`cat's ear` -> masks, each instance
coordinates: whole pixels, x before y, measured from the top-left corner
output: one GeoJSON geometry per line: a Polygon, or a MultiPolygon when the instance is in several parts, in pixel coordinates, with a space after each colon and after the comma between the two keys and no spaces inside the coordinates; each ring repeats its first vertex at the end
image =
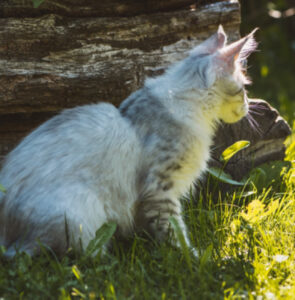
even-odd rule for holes
{"type": "Polygon", "coordinates": [[[240,62],[246,59],[252,52],[256,50],[257,44],[254,38],[254,34],[258,29],[259,28],[255,28],[250,34],[243,38],[221,49],[220,50],[216,57],[221,63],[230,69],[233,69],[236,61],[240,61],[240,62]]]}
{"type": "Polygon", "coordinates": [[[218,28],[217,33],[216,32],[218,39],[218,49],[219,49],[225,46],[227,42],[227,36],[224,30],[222,25],[220,24],[218,28]]]}
{"type": "Polygon", "coordinates": [[[191,55],[208,54],[212,54],[223,47],[226,43],[227,39],[227,37],[223,29],[222,25],[219,25],[217,32],[203,42],[191,51],[191,55]]]}

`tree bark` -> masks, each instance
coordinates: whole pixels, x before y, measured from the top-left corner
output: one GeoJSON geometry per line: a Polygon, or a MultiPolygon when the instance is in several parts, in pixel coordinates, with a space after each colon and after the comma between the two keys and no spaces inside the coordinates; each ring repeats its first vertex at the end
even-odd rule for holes
{"type": "Polygon", "coordinates": [[[215,31],[219,23],[223,23],[232,38],[236,38],[238,34],[239,14],[238,4],[226,1],[203,7],[196,11],[184,10],[173,12],[136,16],[132,18],[68,18],[55,15],[47,15],[42,17],[19,19],[9,18],[0,20],[0,113],[57,111],[63,108],[96,101],[108,101],[117,105],[133,91],[141,86],[146,75],[152,76],[160,73],[170,63],[183,58],[188,51],[215,31]]]}
{"type": "MultiPolygon", "coordinates": [[[[34,17],[46,14],[56,14],[64,16],[77,17],[118,17],[135,16],[141,14],[148,14],[158,12],[165,12],[180,9],[195,3],[201,3],[206,1],[194,0],[146,0],[142,1],[134,0],[110,0],[106,1],[88,0],[65,0],[61,1],[53,0],[46,0],[37,8],[33,8],[33,0],[3,0],[0,4],[0,17],[34,17]]],[[[218,2],[210,0],[205,2],[218,2]]]]}
{"type": "MultiPolygon", "coordinates": [[[[118,105],[132,92],[141,87],[146,76],[154,76],[162,73],[168,65],[185,57],[190,50],[216,31],[219,24],[224,26],[230,40],[238,39],[239,35],[240,14],[238,1],[213,0],[209,1],[175,0],[110,0],[106,1],[88,0],[46,0],[35,10],[31,0],[2,0],[0,4],[0,156],[5,154],[14,147],[17,142],[30,131],[62,109],[95,102],[106,101],[118,105]]],[[[246,119],[234,125],[225,125],[220,128],[216,137],[211,165],[220,166],[218,158],[223,150],[237,140],[250,139],[252,146],[233,157],[227,166],[227,170],[235,178],[239,178],[249,170],[250,158],[256,157],[254,165],[270,160],[284,158],[284,149],[283,140],[290,132],[290,128],[266,102],[260,102],[265,106],[264,115],[259,118],[261,134],[256,133],[246,119]]]]}
{"type": "Polygon", "coordinates": [[[107,101],[117,105],[132,92],[142,86],[145,77],[160,74],[171,63],[181,59],[195,46],[216,31],[218,25],[222,23],[231,39],[236,39],[239,34],[238,29],[240,21],[239,6],[237,1],[224,1],[198,6],[194,9],[185,8],[191,1],[178,0],[168,1],[121,1],[117,0],[107,1],[85,0],[51,1],[47,0],[35,11],[32,7],[32,1],[9,0],[0,3],[0,75],[0,155],[8,152],[16,143],[22,137],[40,123],[62,109],[84,104],[102,101],[107,101]],[[105,15],[116,15],[121,3],[134,17],[88,17],[82,11],[104,16],[106,11],[116,11],[105,15]],[[160,4],[164,12],[154,12],[160,4]],[[37,17],[29,17],[32,10],[37,17]],[[46,8],[51,14],[43,15],[46,8]],[[157,6],[150,5],[150,10],[145,6],[149,3],[157,6]],[[93,9],[84,9],[85,5],[93,9]],[[144,10],[147,14],[141,14],[144,10]]]}

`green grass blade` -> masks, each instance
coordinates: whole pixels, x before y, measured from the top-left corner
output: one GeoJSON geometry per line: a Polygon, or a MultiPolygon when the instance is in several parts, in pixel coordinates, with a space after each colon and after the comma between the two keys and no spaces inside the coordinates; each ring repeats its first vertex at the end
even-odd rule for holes
{"type": "Polygon", "coordinates": [[[200,259],[200,269],[204,269],[205,265],[209,262],[212,256],[213,246],[211,243],[206,249],[200,259]]]}
{"type": "Polygon", "coordinates": [[[190,251],[188,246],[186,242],[181,228],[177,220],[172,215],[170,218],[169,216],[169,221],[175,233],[175,235],[178,241],[183,252],[184,257],[189,268],[190,272],[192,272],[192,263],[190,255],[190,251]]]}
{"type": "Polygon", "coordinates": [[[210,167],[212,168],[208,168],[208,173],[220,181],[226,183],[233,185],[237,185],[242,186],[246,184],[246,182],[244,181],[239,181],[233,180],[231,176],[223,171],[224,170],[214,167],[210,167]]]}

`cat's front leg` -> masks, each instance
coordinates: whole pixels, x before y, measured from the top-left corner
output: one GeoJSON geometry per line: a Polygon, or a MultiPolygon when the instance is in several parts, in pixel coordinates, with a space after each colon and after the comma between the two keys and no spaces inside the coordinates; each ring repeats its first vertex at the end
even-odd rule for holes
{"type": "Polygon", "coordinates": [[[167,195],[160,197],[148,198],[144,200],[138,201],[135,211],[135,224],[138,231],[142,231],[146,232],[156,240],[159,242],[165,241],[169,236],[170,233],[172,233],[174,238],[173,237],[172,242],[175,246],[180,247],[180,242],[174,234],[169,220],[170,216],[175,218],[181,230],[184,237],[186,243],[189,248],[191,248],[187,233],[187,229],[181,216],[181,205],[178,199],[174,199],[167,195]]]}

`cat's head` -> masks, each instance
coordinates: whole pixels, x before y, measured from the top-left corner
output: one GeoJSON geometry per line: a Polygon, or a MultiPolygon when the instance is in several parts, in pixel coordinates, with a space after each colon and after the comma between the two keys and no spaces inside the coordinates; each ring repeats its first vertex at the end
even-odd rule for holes
{"type": "Polygon", "coordinates": [[[248,35],[231,44],[227,45],[227,37],[222,27],[220,25],[216,33],[192,50],[188,57],[168,70],[165,75],[174,85],[174,87],[170,87],[172,92],[191,100],[202,106],[204,113],[209,115],[216,119],[220,119],[227,123],[232,123],[236,122],[246,115],[248,111],[248,102],[246,92],[244,86],[250,82],[245,75],[245,71],[244,66],[246,58],[256,49],[256,43],[253,36],[256,29],[248,35]]]}
{"type": "Polygon", "coordinates": [[[250,80],[246,77],[244,66],[247,58],[256,48],[257,44],[253,36],[257,28],[248,35],[229,45],[226,45],[226,36],[221,26],[219,30],[216,38],[219,42],[218,46],[215,51],[211,54],[210,63],[210,67],[212,78],[208,77],[209,81],[213,82],[209,89],[215,99],[219,101],[219,105],[218,118],[227,123],[233,123],[238,121],[248,114],[248,100],[245,88],[245,85],[249,84],[250,80]],[[224,42],[223,46],[221,45],[223,40],[224,42]]]}

